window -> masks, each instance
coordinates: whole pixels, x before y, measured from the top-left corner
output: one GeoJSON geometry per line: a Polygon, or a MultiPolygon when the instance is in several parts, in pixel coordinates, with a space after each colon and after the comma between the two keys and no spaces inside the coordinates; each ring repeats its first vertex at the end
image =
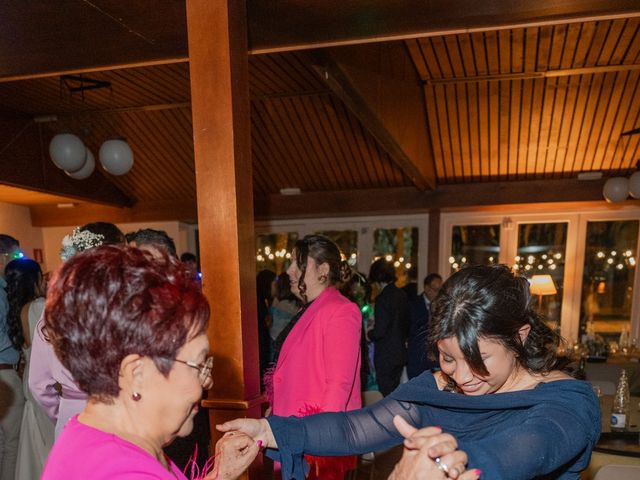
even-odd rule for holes
{"type": "Polygon", "coordinates": [[[550,289],[545,289],[545,293],[538,295],[537,307],[539,312],[549,323],[552,328],[559,330],[561,317],[561,309],[563,297],[565,267],[565,259],[568,223],[526,223],[518,225],[518,236],[517,253],[513,268],[531,280],[534,276],[549,275],[554,285],[549,285],[550,289]],[[556,294],[552,293],[555,287],[556,294]]]}
{"type": "Polygon", "coordinates": [[[400,287],[417,281],[418,245],[418,227],[402,227],[400,228],[380,228],[374,230],[373,259],[375,260],[381,257],[385,257],[388,261],[393,262],[395,267],[397,280],[396,284],[400,287]]]}
{"type": "Polygon", "coordinates": [[[294,232],[285,232],[283,233],[261,234],[256,235],[256,257],[257,263],[256,268],[258,272],[265,269],[271,270],[277,274],[284,272],[290,263],[291,252],[295,243],[298,239],[298,234],[294,232]]]}
{"type": "Polygon", "coordinates": [[[633,299],[634,278],[637,256],[637,247],[639,224],[638,220],[623,220],[619,221],[593,221],[587,222],[580,311],[580,335],[593,332],[601,335],[608,340],[617,340],[622,331],[630,327],[631,308],[633,299]]]}
{"type": "Polygon", "coordinates": [[[462,225],[453,226],[451,242],[451,250],[449,258],[450,273],[455,272],[465,265],[494,264],[499,262],[500,248],[500,224],[493,225],[462,225]]]}

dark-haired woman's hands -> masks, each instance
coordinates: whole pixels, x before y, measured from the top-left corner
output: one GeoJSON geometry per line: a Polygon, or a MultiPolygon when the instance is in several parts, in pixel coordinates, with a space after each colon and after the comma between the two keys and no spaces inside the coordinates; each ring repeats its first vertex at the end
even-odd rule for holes
{"type": "Polygon", "coordinates": [[[236,480],[247,469],[260,451],[260,447],[259,443],[249,436],[240,432],[228,432],[216,443],[215,450],[215,464],[213,469],[205,478],[205,480],[236,480]]]}
{"type": "Polygon", "coordinates": [[[394,424],[398,430],[405,438],[403,455],[388,480],[436,480],[450,478],[461,480],[476,480],[480,475],[480,470],[465,471],[467,460],[466,453],[457,449],[457,443],[454,437],[448,434],[443,434],[439,427],[430,427],[418,429],[410,425],[398,415],[394,419],[394,424]],[[437,458],[441,465],[436,462],[437,458]]]}
{"type": "Polygon", "coordinates": [[[240,418],[238,419],[232,420],[216,426],[216,430],[223,432],[241,432],[253,438],[254,440],[262,442],[260,446],[267,448],[278,448],[270,426],[266,419],[260,419],[240,418]]]}

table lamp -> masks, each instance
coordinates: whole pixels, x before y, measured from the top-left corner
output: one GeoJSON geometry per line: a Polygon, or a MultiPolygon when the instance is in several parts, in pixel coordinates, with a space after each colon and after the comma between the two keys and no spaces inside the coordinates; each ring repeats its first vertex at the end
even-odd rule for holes
{"type": "Polygon", "coordinates": [[[542,295],[553,295],[557,293],[557,290],[550,274],[544,274],[542,275],[533,275],[530,280],[530,290],[531,294],[538,296],[538,310],[541,311],[542,301],[542,295]]]}

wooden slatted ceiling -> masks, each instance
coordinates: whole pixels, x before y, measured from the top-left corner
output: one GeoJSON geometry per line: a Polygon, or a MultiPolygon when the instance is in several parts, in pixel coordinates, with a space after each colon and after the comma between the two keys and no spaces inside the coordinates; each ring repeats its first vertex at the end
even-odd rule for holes
{"type": "MultiPolygon", "coordinates": [[[[60,117],[57,122],[42,124],[45,146],[54,134],[69,131],[79,134],[97,158],[100,143],[115,135],[126,137],[134,151],[135,165],[128,174],[118,177],[106,175],[108,179],[133,198],[140,200],[195,199],[195,174],[194,170],[188,63],[92,73],[89,77],[112,82],[112,90],[89,90],[82,99],[79,94],[69,95],[57,77],[0,84],[0,105],[3,113],[29,117],[54,113],[60,117]],[[165,105],[160,109],[147,109],[149,105],[165,105]]],[[[254,186],[257,197],[277,193],[281,188],[298,187],[305,191],[315,191],[406,186],[411,184],[354,116],[326,88],[312,69],[303,52],[250,57],[250,85],[252,96],[252,119],[254,186]]]]}
{"type": "Polygon", "coordinates": [[[640,19],[633,19],[539,27],[425,38],[405,42],[420,76],[425,83],[425,100],[439,184],[485,180],[572,177],[578,171],[601,170],[615,173],[633,168],[640,154],[640,136],[620,137],[621,132],[640,125],[640,72],[636,70],[582,74],[550,78],[511,78],[489,81],[472,77],[509,75],[614,65],[637,65],[640,61],[640,19]]]}

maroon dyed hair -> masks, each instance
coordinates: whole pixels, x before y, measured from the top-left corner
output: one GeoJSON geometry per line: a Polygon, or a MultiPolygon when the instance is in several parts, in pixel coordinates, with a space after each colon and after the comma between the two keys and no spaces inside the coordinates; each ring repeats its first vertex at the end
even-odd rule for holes
{"type": "Polygon", "coordinates": [[[122,360],[129,354],[137,354],[152,358],[158,369],[166,376],[171,370],[177,351],[190,339],[206,331],[209,315],[209,306],[197,282],[185,272],[180,262],[166,256],[159,260],[136,248],[118,245],[104,245],[83,252],[69,259],[55,274],[50,284],[45,311],[45,329],[59,359],[71,373],[82,391],[106,401],[119,394],[118,377],[122,360]]]}

